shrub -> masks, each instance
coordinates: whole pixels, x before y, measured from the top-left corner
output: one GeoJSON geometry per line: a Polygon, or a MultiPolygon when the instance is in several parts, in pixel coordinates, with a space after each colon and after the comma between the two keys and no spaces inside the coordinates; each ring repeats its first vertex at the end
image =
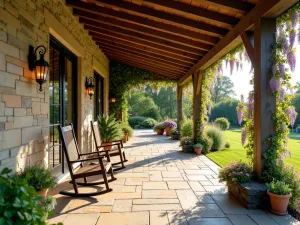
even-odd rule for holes
{"type": "Polygon", "coordinates": [[[115,140],[119,140],[124,137],[123,136],[122,126],[121,123],[117,122],[115,118],[114,119],[114,115],[104,116],[99,115],[98,118],[99,131],[100,133],[101,139],[104,143],[106,142],[110,142],[115,140]]]}
{"type": "Polygon", "coordinates": [[[170,121],[165,121],[164,124],[165,128],[168,128],[166,127],[171,128],[176,128],[177,127],[177,123],[173,121],[169,120],[170,121]]]}
{"type": "Polygon", "coordinates": [[[201,145],[202,143],[203,148],[202,149],[202,153],[205,154],[209,153],[211,149],[213,144],[213,140],[209,137],[206,135],[204,135],[200,137],[198,141],[201,145]]]}
{"type": "Polygon", "coordinates": [[[146,128],[153,128],[154,126],[157,122],[157,121],[151,118],[148,118],[144,120],[140,125],[141,127],[146,128]]]}
{"type": "Polygon", "coordinates": [[[29,185],[35,188],[36,191],[39,191],[44,190],[50,188],[50,189],[55,187],[56,183],[55,178],[52,174],[50,169],[46,169],[45,167],[39,166],[32,166],[30,167],[26,167],[22,173],[18,174],[18,176],[22,179],[27,179],[28,185],[29,185]]]}
{"type": "Polygon", "coordinates": [[[227,141],[225,144],[225,148],[230,148],[231,146],[229,142],[227,141]]]}
{"type": "Polygon", "coordinates": [[[172,130],[171,131],[171,135],[180,135],[181,134],[179,130],[175,129],[174,129],[172,130]]]}
{"type": "Polygon", "coordinates": [[[147,117],[137,116],[131,116],[133,117],[129,117],[128,120],[129,125],[133,128],[137,125],[138,125],[144,121],[146,118],[147,120],[147,117]]]}
{"type": "Polygon", "coordinates": [[[130,125],[126,124],[122,124],[122,130],[124,134],[128,134],[129,137],[132,137],[133,135],[133,130],[130,125]]]}
{"type": "Polygon", "coordinates": [[[144,128],[140,125],[137,125],[133,128],[136,129],[142,129],[144,128]]]}
{"type": "Polygon", "coordinates": [[[229,119],[227,119],[223,117],[219,118],[217,118],[214,122],[219,128],[220,126],[220,129],[224,131],[229,129],[230,128],[230,124],[228,120],[229,119]]]}
{"type": "Polygon", "coordinates": [[[266,184],[266,185],[271,193],[278,195],[285,195],[290,194],[292,190],[289,186],[289,185],[282,181],[276,181],[274,180],[270,183],[266,184]]]}
{"type": "Polygon", "coordinates": [[[213,142],[211,150],[218,150],[224,147],[225,142],[225,138],[223,133],[220,129],[220,128],[213,126],[209,126],[207,129],[207,130],[206,134],[211,138],[213,142]]]}
{"type": "Polygon", "coordinates": [[[162,119],[158,109],[157,107],[153,107],[149,109],[145,112],[141,114],[141,116],[146,117],[152,118],[156,120],[160,120],[162,119]]]}
{"type": "Polygon", "coordinates": [[[210,116],[210,121],[213,121],[218,118],[223,117],[227,118],[232,126],[239,126],[238,119],[236,112],[236,109],[239,103],[239,101],[235,99],[225,99],[213,106],[210,116]]]}
{"type": "Polygon", "coordinates": [[[236,161],[238,162],[233,162],[223,168],[219,171],[219,176],[220,182],[226,182],[227,184],[231,183],[235,184],[249,182],[251,178],[252,172],[252,170],[247,164],[240,161],[236,161]]]}
{"type": "Polygon", "coordinates": [[[153,128],[153,132],[154,130],[156,133],[156,131],[161,129],[165,129],[164,122],[160,122],[160,123],[155,124],[153,128]]]}
{"type": "Polygon", "coordinates": [[[193,123],[191,119],[189,119],[187,120],[182,123],[180,131],[181,131],[182,136],[185,136],[192,137],[193,133],[193,123]]]}
{"type": "Polygon", "coordinates": [[[46,222],[48,213],[43,206],[43,201],[41,196],[37,195],[35,189],[31,186],[29,186],[26,179],[16,175],[10,176],[11,170],[5,167],[0,173],[0,224],[12,224],[33,225],[31,224],[40,225],[46,225],[46,222]]]}
{"type": "Polygon", "coordinates": [[[182,137],[180,140],[180,146],[189,145],[193,145],[193,141],[191,137],[182,137]]]}

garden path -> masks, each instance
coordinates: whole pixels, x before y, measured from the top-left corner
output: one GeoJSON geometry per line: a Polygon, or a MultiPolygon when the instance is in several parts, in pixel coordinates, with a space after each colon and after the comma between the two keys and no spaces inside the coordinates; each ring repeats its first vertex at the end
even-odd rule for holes
{"type": "MultiPolygon", "coordinates": [[[[219,166],[203,155],[185,154],[180,151],[179,142],[171,140],[164,136],[158,136],[149,130],[135,130],[135,137],[126,146],[126,153],[129,160],[126,164],[126,168],[116,173],[117,181],[110,183],[113,192],[90,198],[74,198],[66,197],[56,194],[58,204],[55,210],[56,214],[50,219],[50,223],[63,222],[64,225],[180,225],[274,225],[296,225],[300,223],[289,215],[281,217],[259,210],[247,210],[236,201],[232,196],[228,194],[226,186],[218,181],[218,174],[219,166]]],[[[53,194],[70,186],[68,180],[53,190],[53,194]]],[[[88,188],[82,188],[83,191],[88,188]]]]}

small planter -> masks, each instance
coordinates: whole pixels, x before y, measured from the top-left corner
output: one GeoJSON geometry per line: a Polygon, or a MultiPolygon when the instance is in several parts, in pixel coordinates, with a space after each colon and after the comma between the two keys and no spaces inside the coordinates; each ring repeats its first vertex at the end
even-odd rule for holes
{"type": "Polygon", "coordinates": [[[194,148],[194,150],[197,155],[201,155],[202,149],[203,148],[194,148]]]}
{"type": "Polygon", "coordinates": [[[180,134],[172,134],[171,137],[172,140],[180,140],[180,134]]]}
{"type": "Polygon", "coordinates": [[[193,147],[193,145],[186,145],[182,146],[182,151],[186,153],[193,153],[194,152],[193,147]]]}
{"type": "Polygon", "coordinates": [[[123,139],[123,143],[126,143],[128,140],[128,134],[124,134],[123,139]]]}
{"type": "Polygon", "coordinates": [[[167,127],[165,128],[166,134],[166,136],[171,136],[171,132],[172,128],[171,127],[167,127]]]}
{"type": "Polygon", "coordinates": [[[157,135],[163,135],[164,133],[164,129],[160,129],[156,130],[157,135]]]}
{"type": "Polygon", "coordinates": [[[112,145],[111,147],[112,142],[106,142],[102,144],[104,146],[104,150],[112,150],[112,145]],[[105,148],[106,145],[111,145],[106,147],[105,148]]]}
{"type": "Polygon", "coordinates": [[[271,193],[268,189],[267,193],[270,197],[271,205],[271,209],[270,211],[275,214],[280,215],[286,215],[288,213],[287,209],[289,201],[289,200],[292,195],[291,193],[287,195],[278,195],[271,193]]]}
{"type": "Polygon", "coordinates": [[[47,194],[49,190],[50,189],[43,189],[45,190],[37,191],[38,196],[39,195],[44,199],[48,198],[47,197],[47,194]]]}

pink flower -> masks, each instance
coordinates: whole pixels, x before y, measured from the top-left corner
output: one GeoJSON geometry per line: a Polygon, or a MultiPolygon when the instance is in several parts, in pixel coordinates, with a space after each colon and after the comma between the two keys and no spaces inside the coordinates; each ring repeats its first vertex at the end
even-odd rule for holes
{"type": "Polygon", "coordinates": [[[232,176],[232,173],[229,173],[228,176],[232,176]]]}
{"type": "Polygon", "coordinates": [[[235,181],[236,179],[237,178],[232,178],[232,181],[235,181]]]}
{"type": "Polygon", "coordinates": [[[247,172],[246,176],[249,177],[250,176],[247,172]]]}

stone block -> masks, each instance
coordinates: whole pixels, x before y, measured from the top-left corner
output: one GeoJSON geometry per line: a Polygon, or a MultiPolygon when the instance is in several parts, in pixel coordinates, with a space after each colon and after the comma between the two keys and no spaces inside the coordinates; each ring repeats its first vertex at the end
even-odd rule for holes
{"type": "Polygon", "coordinates": [[[45,103],[41,103],[41,114],[48,114],[49,112],[49,104],[45,103]]]}
{"type": "Polygon", "coordinates": [[[5,108],[5,116],[13,116],[13,111],[14,113],[13,109],[14,108],[5,108]]]}
{"type": "Polygon", "coordinates": [[[35,76],[34,72],[29,70],[30,69],[24,69],[24,77],[35,81],[35,76]]]}
{"type": "Polygon", "coordinates": [[[19,14],[25,19],[33,25],[37,27],[39,27],[39,24],[37,20],[25,10],[23,8],[19,8],[19,14]]]}
{"type": "Polygon", "coordinates": [[[5,125],[5,130],[9,130],[14,129],[14,125],[13,122],[6,122],[5,125]]]}
{"type": "Polygon", "coordinates": [[[0,86],[0,93],[3,94],[11,95],[15,95],[15,92],[16,94],[15,88],[7,87],[0,86]]]}
{"type": "Polygon", "coordinates": [[[14,127],[17,128],[31,127],[33,124],[33,116],[25,116],[21,117],[15,117],[14,120],[14,127]]]}
{"type": "Polygon", "coordinates": [[[19,58],[19,49],[15,47],[4,42],[0,41],[0,47],[1,51],[7,55],[9,55],[16,58],[19,58]]]}
{"type": "MultiPolygon", "coordinates": [[[[0,10],[1,20],[5,21],[8,24],[10,24],[17,29],[20,29],[20,21],[8,12],[2,8],[0,8],[0,10]]],[[[3,49],[1,48],[0,48],[1,50],[3,49]]]]}
{"type": "Polygon", "coordinates": [[[15,88],[16,82],[16,81],[19,77],[19,76],[11,74],[6,72],[0,71],[0,86],[15,88]]]}
{"type": "Polygon", "coordinates": [[[21,129],[15,129],[13,130],[3,131],[3,148],[6,149],[19,146],[21,145],[21,129]]]}
{"type": "Polygon", "coordinates": [[[7,30],[8,34],[12,35],[12,36],[16,37],[16,35],[17,29],[10,24],[7,24],[7,30]]]}
{"type": "Polygon", "coordinates": [[[8,107],[21,107],[21,96],[13,95],[9,95],[3,94],[2,97],[2,101],[5,102],[5,106],[8,107]]]}
{"type": "MultiPolygon", "coordinates": [[[[9,33],[8,38],[8,44],[9,44],[19,49],[25,50],[28,49],[28,44],[31,44],[26,42],[25,42],[21,40],[18,38],[17,39],[14,35],[10,35],[9,33]]],[[[17,35],[18,37],[18,32],[17,35]]]]}
{"type": "Polygon", "coordinates": [[[22,107],[25,108],[31,108],[32,106],[32,104],[31,97],[22,96],[22,107]]]}
{"type": "Polygon", "coordinates": [[[6,1],[4,5],[4,7],[6,10],[7,11],[16,18],[18,18],[19,14],[17,9],[10,4],[10,3],[6,1]]]}
{"type": "Polygon", "coordinates": [[[32,113],[35,114],[41,114],[41,103],[39,102],[32,102],[32,113]]]}
{"type": "Polygon", "coordinates": [[[5,71],[6,71],[6,65],[5,54],[1,52],[0,53],[0,70],[5,71]]]}
{"type": "Polygon", "coordinates": [[[26,116],[26,108],[14,108],[14,116],[26,116]]]}
{"type": "Polygon", "coordinates": [[[7,42],[7,33],[1,30],[0,31],[0,40],[6,42],[7,42]]]}
{"type": "Polygon", "coordinates": [[[4,116],[5,112],[5,106],[3,102],[0,102],[0,116],[4,116]]]}
{"type": "Polygon", "coordinates": [[[35,97],[37,94],[37,90],[36,85],[30,84],[31,83],[27,83],[20,81],[16,81],[16,94],[24,96],[28,96],[35,97]]]}
{"type": "Polygon", "coordinates": [[[6,56],[6,62],[9,63],[16,65],[20,67],[28,69],[28,64],[27,60],[26,62],[15,58],[10,56],[6,56]]]}
{"type": "Polygon", "coordinates": [[[28,6],[35,10],[36,10],[36,6],[34,2],[30,0],[27,0],[27,2],[28,6]]]}
{"type": "Polygon", "coordinates": [[[12,116],[7,116],[7,122],[13,122],[14,121],[14,117],[12,116]]]}
{"type": "Polygon", "coordinates": [[[10,157],[10,151],[8,150],[1,150],[0,153],[0,160],[6,159],[10,157]]]}
{"type": "Polygon", "coordinates": [[[42,127],[38,126],[34,127],[30,127],[22,129],[22,144],[28,144],[30,141],[39,140],[41,133],[42,127]]]}

